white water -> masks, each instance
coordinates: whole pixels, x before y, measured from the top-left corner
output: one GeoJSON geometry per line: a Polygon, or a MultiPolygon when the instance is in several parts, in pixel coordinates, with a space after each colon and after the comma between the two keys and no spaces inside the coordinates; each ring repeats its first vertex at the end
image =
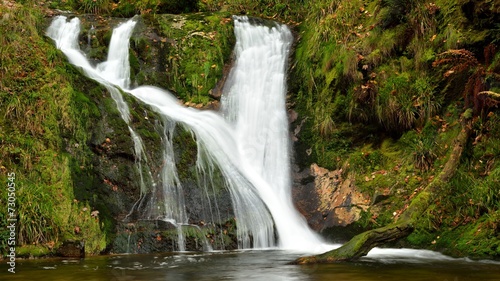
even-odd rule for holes
{"type": "Polygon", "coordinates": [[[80,32],[80,20],[76,17],[68,22],[66,17],[58,16],[53,21],[47,32],[48,36],[56,42],[56,46],[64,52],[72,64],[81,68],[87,76],[102,84],[108,90],[116,105],[121,117],[127,125],[134,145],[133,149],[136,167],[139,175],[140,197],[129,212],[128,217],[135,211],[143,211],[141,218],[148,219],[160,219],[168,221],[178,228],[178,251],[185,251],[184,235],[181,226],[188,221],[184,203],[182,188],[179,181],[173,158],[173,149],[171,138],[175,123],[165,121],[162,143],[164,150],[164,159],[159,181],[154,181],[149,169],[142,139],[131,126],[130,111],[119,89],[123,90],[130,88],[129,41],[136,23],[133,19],[121,24],[113,30],[109,48],[107,60],[94,67],[90,64],[85,56],[80,50],[78,42],[78,36],[80,32]],[[149,183],[151,185],[150,190],[151,198],[145,200],[149,183]]]}
{"type": "MultiPolygon", "coordinates": [[[[305,221],[293,207],[290,191],[290,178],[288,132],[285,103],[286,85],[285,80],[286,64],[292,37],[286,25],[277,25],[272,28],[250,24],[246,17],[235,17],[235,33],[237,38],[235,67],[232,71],[223,98],[223,116],[215,112],[197,110],[181,106],[178,100],[167,91],[149,86],[143,86],[129,90],[128,40],[136,22],[131,20],[115,29],[110,45],[108,60],[93,68],[78,47],[79,22],[76,18],[67,23],[65,17],[56,17],[47,33],[67,56],[70,62],[82,68],[86,75],[102,84],[120,97],[114,97],[123,119],[130,124],[128,108],[117,88],[138,98],[171,122],[179,122],[192,131],[198,146],[198,171],[210,177],[216,165],[221,172],[231,196],[237,223],[237,235],[240,248],[270,248],[278,246],[284,249],[312,252],[324,251],[327,247],[316,234],[309,229],[305,221]],[[274,226],[277,231],[278,245],[275,241],[274,226]]],[[[172,144],[164,141],[166,164],[162,170],[163,184],[175,187],[169,192],[163,192],[165,206],[156,206],[162,211],[156,215],[179,224],[184,224],[187,220],[183,204],[182,191],[174,166],[172,144]]],[[[143,144],[135,141],[135,152],[142,156],[143,144]]],[[[173,128],[165,128],[164,139],[170,140],[173,128]]],[[[130,126],[132,139],[140,139],[130,126]]]]}
{"type": "Polygon", "coordinates": [[[277,24],[271,28],[261,25],[252,25],[246,17],[234,17],[236,41],[235,51],[237,59],[227,81],[222,98],[222,112],[235,130],[234,134],[238,148],[238,153],[242,159],[240,166],[255,187],[258,193],[271,212],[279,235],[279,247],[286,249],[314,249],[323,244],[317,235],[309,229],[305,220],[295,209],[292,202],[291,194],[288,120],[286,110],[286,69],[289,52],[293,39],[292,35],[287,26],[277,24]]]}
{"type": "MultiPolygon", "coordinates": [[[[284,104],[286,59],[292,37],[285,25],[271,28],[250,25],[246,18],[235,18],[235,30],[238,42],[236,48],[237,60],[224,93],[222,104],[224,116],[211,112],[182,107],[177,99],[164,90],[148,86],[128,90],[130,72],[128,62],[128,41],[134,24],[131,20],[123,26],[128,30],[113,35],[117,42],[109,52],[115,54],[115,48],[122,49],[121,56],[113,56],[124,62],[111,64],[112,56],[108,56],[108,62],[93,68],[79,49],[78,40],[80,29],[79,20],[75,18],[67,22],[65,17],[56,17],[47,33],[67,56],[70,62],[82,69],[86,75],[104,85],[113,95],[123,119],[128,125],[130,120],[128,108],[116,86],[135,96],[163,115],[164,130],[163,139],[165,165],[162,170],[163,198],[154,199],[149,203],[158,209],[151,208],[146,217],[159,217],[180,225],[185,224],[187,217],[183,203],[182,190],[173,159],[174,155],[171,140],[176,121],[183,124],[192,131],[198,141],[198,168],[201,173],[211,177],[214,165],[218,165],[227,182],[227,186],[232,195],[238,227],[238,237],[242,248],[250,247],[250,235],[253,235],[253,246],[257,248],[275,247],[274,239],[273,218],[278,232],[280,248],[312,253],[324,251],[341,245],[326,245],[311,231],[292,205],[290,195],[287,124],[284,104]],[[154,205],[156,201],[164,205],[154,205]]],[[[364,260],[377,260],[389,263],[404,261],[414,262],[470,260],[466,259],[454,259],[432,251],[407,249],[387,249],[373,248],[364,260]]],[[[136,155],[140,159],[144,148],[139,136],[129,126],[136,155]]],[[[179,243],[182,250],[182,230],[179,226],[179,243]]],[[[497,264],[492,261],[483,262],[497,264]]],[[[153,189],[158,187],[153,183],[153,189]]]]}
{"type": "Polygon", "coordinates": [[[139,183],[141,190],[141,196],[132,209],[129,214],[130,215],[137,206],[141,204],[147,189],[146,184],[147,181],[146,176],[151,181],[149,172],[145,173],[143,168],[147,170],[147,166],[143,167],[143,161],[147,163],[147,159],[144,153],[144,145],[141,138],[130,125],[130,113],[128,105],[124,100],[119,88],[128,88],[130,83],[129,46],[129,39],[135,26],[136,22],[131,20],[117,27],[113,31],[107,60],[93,67],[85,56],[80,50],[78,38],[80,33],[80,19],[74,18],[68,22],[66,17],[62,16],[56,16],[47,31],[47,35],[55,41],[57,47],[65,53],[71,63],[76,66],[81,68],[88,77],[93,79],[100,83],[108,90],[116,105],[121,117],[127,125],[134,145],[133,150],[136,166],[139,176],[139,183]]]}

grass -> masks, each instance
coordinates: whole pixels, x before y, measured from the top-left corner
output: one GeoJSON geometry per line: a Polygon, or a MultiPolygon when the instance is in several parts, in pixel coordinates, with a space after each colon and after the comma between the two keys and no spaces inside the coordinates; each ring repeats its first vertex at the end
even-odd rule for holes
{"type": "MultiPolygon", "coordinates": [[[[462,109],[462,84],[444,80],[441,73],[430,65],[437,55],[450,49],[469,48],[479,57],[487,43],[500,41],[488,22],[495,14],[486,6],[487,0],[477,1],[477,7],[486,11],[483,17],[470,21],[462,11],[460,1],[411,1],[410,6],[399,0],[365,1],[236,0],[232,1],[206,0],[198,2],[196,9],[213,13],[157,15],[162,1],[145,0],[141,1],[122,1],[108,13],[128,17],[138,12],[149,15],[147,19],[155,23],[161,38],[157,44],[167,52],[161,54],[167,68],[154,79],[165,81],[185,101],[204,103],[210,101],[210,91],[221,77],[234,43],[230,13],[241,13],[281,20],[294,26],[298,39],[291,68],[290,93],[301,118],[306,118],[299,136],[299,147],[304,155],[300,160],[304,166],[314,162],[330,169],[345,168],[360,189],[371,195],[389,193],[386,207],[373,206],[363,223],[377,226],[393,221],[393,212],[399,212],[442,167],[459,128],[458,122],[462,109]]],[[[103,248],[108,237],[103,232],[109,222],[92,215],[94,200],[80,202],[74,200],[75,178],[92,172],[88,149],[89,129],[100,110],[92,103],[92,95],[102,95],[102,90],[82,78],[42,34],[43,15],[33,7],[34,1],[26,1],[11,8],[1,5],[0,40],[0,155],[1,182],[11,170],[17,174],[21,244],[49,248],[63,239],[89,237],[88,250],[95,253],[103,248]],[[83,93],[82,88],[88,88],[88,95],[83,93]]],[[[498,109],[492,108],[486,114],[475,118],[475,138],[468,146],[459,171],[436,201],[419,221],[419,229],[407,239],[414,246],[456,249],[455,254],[474,254],[498,256],[498,212],[499,192],[498,141],[494,138],[499,134],[498,109]]],[[[136,79],[146,81],[149,77],[141,71],[140,60],[151,59],[147,41],[140,38],[134,40],[133,66],[136,79]]],[[[50,1],[53,7],[78,8],[82,11],[105,13],[108,1],[50,1]]],[[[193,141],[184,144],[189,150],[180,156],[180,177],[188,178],[195,172],[187,169],[193,165],[193,141]]],[[[497,73],[500,58],[497,54],[488,71],[497,73]]],[[[191,140],[190,135],[180,133],[178,141],[191,140]]],[[[498,83],[492,74],[486,77],[493,84],[498,83]]],[[[134,118],[137,124],[144,118],[136,114],[134,118]]],[[[101,106],[113,110],[111,104],[101,106]]],[[[101,49],[95,56],[103,56],[101,49]]]]}
{"type": "Polygon", "coordinates": [[[77,4],[79,8],[80,9],[85,13],[101,14],[106,13],[109,11],[111,3],[109,0],[77,0],[77,4]]]}
{"type": "MultiPolygon", "coordinates": [[[[26,254],[36,255],[54,250],[58,243],[73,233],[71,220],[79,224],[87,232],[91,246],[88,250],[95,253],[103,249],[102,240],[103,235],[98,217],[92,223],[81,224],[82,219],[74,209],[73,180],[74,169],[69,163],[75,160],[85,166],[89,163],[89,148],[84,145],[90,137],[88,128],[98,113],[95,107],[86,96],[79,91],[87,82],[75,77],[71,66],[67,65],[64,58],[44,36],[43,24],[44,16],[31,0],[21,4],[16,4],[11,8],[0,4],[0,12],[7,16],[0,25],[0,32],[6,35],[1,37],[0,68],[0,120],[2,125],[0,132],[0,181],[5,183],[8,172],[16,172],[16,209],[18,218],[17,237],[17,246],[21,246],[26,254]]],[[[6,198],[6,192],[3,188],[0,194],[1,198],[6,198]]]]}

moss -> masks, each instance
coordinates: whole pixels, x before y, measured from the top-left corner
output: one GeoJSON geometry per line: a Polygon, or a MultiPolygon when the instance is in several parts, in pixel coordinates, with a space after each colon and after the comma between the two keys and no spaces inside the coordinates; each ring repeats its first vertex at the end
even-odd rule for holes
{"type": "Polygon", "coordinates": [[[467,256],[473,258],[494,258],[500,256],[500,241],[497,234],[497,223],[495,220],[495,215],[491,216],[484,216],[474,223],[469,224],[455,228],[445,228],[441,231],[427,231],[423,229],[414,232],[407,238],[408,242],[413,246],[441,251],[446,254],[459,257],[467,256]]]}
{"type": "Polygon", "coordinates": [[[50,254],[53,254],[55,249],[49,248],[45,246],[37,245],[25,245],[20,247],[16,248],[16,255],[21,258],[31,258],[42,257],[46,256],[50,254]]]}
{"type": "MultiPolygon", "coordinates": [[[[76,77],[74,69],[44,36],[43,14],[40,9],[34,7],[32,1],[27,1],[23,4],[15,4],[11,9],[0,5],[0,12],[11,15],[0,24],[1,34],[10,34],[0,39],[3,50],[9,50],[8,54],[0,51],[1,70],[1,120],[2,124],[0,153],[2,157],[0,161],[1,170],[0,175],[1,182],[5,182],[7,174],[13,171],[16,175],[17,214],[19,223],[17,246],[28,255],[43,255],[48,252],[42,249],[51,249],[61,239],[74,231],[69,225],[70,218],[76,214],[72,207],[74,196],[73,189],[76,184],[73,175],[77,173],[77,167],[90,165],[91,150],[85,145],[90,138],[89,128],[98,114],[96,106],[80,91],[74,89],[89,89],[96,86],[85,79],[76,77]],[[18,29],[18,24],[26,27],[18,29]],[[79,162],[78,166],[70,163],[79,162]]],[[[99,220],[88,224],[88,240],[91,244],[96,240],[94,236],[103,235],[99,220]]],[[[6,196],[5,190],[1,190],[1,197],[6,196]]],[[[102,249],[104,245],[100,244],[97,248],[102,249]]]]}
{"type": "Polygon", "coordinates": [[[362,148],[360,152],[358,151],[351,153],[349,160],[350,168],[359,173],[370,173],[376,170],[380,170],[384,164],[384,159],[385,161],[383,154],[379,150],[375,150],[369,146],[362,148]]]}
{"type": "Polygon", "coordinates": [[[183,15],[158,15],[153,19],[153,23],[157,28],[162,38],[158,43],[161,51],[159,61],[164,64],[164,71],[165,86],[174,91],[182,100],[198,103],[206,103],[211,100],[210,93],[223,74],[224,65],[228,63],[234,42],[233,28],[229,13],[198,13],[183,15]]]}

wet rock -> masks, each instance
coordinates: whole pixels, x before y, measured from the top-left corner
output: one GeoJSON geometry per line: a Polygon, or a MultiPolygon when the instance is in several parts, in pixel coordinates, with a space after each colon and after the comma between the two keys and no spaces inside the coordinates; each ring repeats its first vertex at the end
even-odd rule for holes
{"type": "Polygon", "coordinates": [[[57,249],[56,254],[59,256],[63,257],[67,257],[84,258],[85,256],[85,243],[84,241],[76,240],[68,240],[63,242],[61,246],[57,249]]]}
{"type": "Polygon", "coordinates": [[[223,92],[224,86],[232,68],[234,63],[234,57],[232,60],[227,63],[223,66],[222,75],[221,79],[217,82],[214,88],[209,91],[209,95],[215,99],[219,101],[221,97],[223,92]]]}
{"type": "MultiPolygon", "coordinates": [[[[302,129],[302,127],[307,120],[309,118],[303,118],[300,122],[300,123],[295,125],[295,126],[291,132],[291,138],[293,142],[298,142],[299,140],[299,135],[302,129]]],[[[289,122],[292,124],[296,124],[293,122],[297,121],[298,115],[299,114],[292,110],[290,110],[288,114],[289,118],[289,122]]],[[[310,153],[307,153],[307,155],[310,155],[310,153]]]]}
{"type": "Polygon", "coordinates": [[[176,226],[170,222],[159,220],[145,220],[132,223],[119,223],[117,227],[118,231],[110,253],[127,253],[136,254],[179,251],[180,247],[179,233],[182,231],[184,239],[183,245],[186,251],[206,251],[210,249],[217,250],[233,250],[237,249],[237,240],[235,232],[234,220],[230,220],[224,223],[218,224],[203,224],[199,221],[199,225],[194,224],[188,225],[176,226]]]}
{"type": "Polygon", "coordinates": [[[293,173],[293,179],[292,196],[295,206],[300,213],[304,216],[308,223],[311,228],[317,231],[321,230],[323,227],[323,218],[321,213],[317,211],[319,204],[319,199],[315,192],[314,177],[310,175],[309,169],[305,169],[301,171],[293,173]]]}
{"type": "MultiPolygon", "coordinates": [[[[78,201],[91,202],[92,208],[99,211],[99,219],[106,222],[107,235],[115,240],[106,248],[109,253],[143,253],[173,251],[178,250],[177,229],[167,222],[147,219],[157,218],[149,203],[161,193],[152,186],[162,186],[161,171],[164,164],[162,143],[164,129],[161,125],[165,122],[146,106],[128,95],[122,95],[130,110],[130,124],[125,123],[106,89],[89,80],[88,89],[82,90],[95,105],[96,113],[91,122],[92,128],[88,142],[79,144],[89,146],[91,150],[80,174],[75,177],[75,197],[78,201]],[[143,139],[145,154],[140,157],[135,154],[129,126],[143,139]]],[[[130,45],[131,80],[138,85],[147,84],[169,89],[173,94],[190,102],[188,106],[203,109],[218,109],[220,94],[231,67],[230,55],[234,42],[230,14],[217,15],[221,20],[215,20],[212,14],[185,16],[170,16],[159,16],[157,20],[146,17],[139,17],[130,45]],[[200,88],[195,88],[200,96],[208,96],[208,90],[212,89],[209,99],[194,99],[190,95],[195,92],[185,88],[185,79],[190,78],[197,76],[200,88]],[[158,29],[158,22],[176,25],[167,30],[158,29]],[[185,67],[193,53],[198,56],[190,61],[191,67],[185,67]],[[203,59],[203,67],[200,72],[199,57],[203,59]],[[176,87],[182,89],[184,93],[175,93],[176,87]],[[207,50],[212,50],[213,55],[207,55],[207,50]],[[192,46],[200,46],[198,51],[192,46]]],[[[237,247],[234,224],[229,223],[234,217],[229,191],[224,188],[224,182],[219,179],[212,189],[211,193],[198,186],[196,171],[197,147],[190,132],[184,132],[179,125],[173,136],[175,159],[186,205],[186,212],[193,227],[186,226],[186,249],[196,251],[203,249],[202,237],[216,249],[233,249],[237,247]]],[[[104,18],[89,15],[81,16],[82,30],[80,37],[80,48],[96,63],[105,59],[113,27],[125,20],[117,18],[104,18]]],[[[68,143],[68,151],[77,150],[77,146],[68,143]]]]}

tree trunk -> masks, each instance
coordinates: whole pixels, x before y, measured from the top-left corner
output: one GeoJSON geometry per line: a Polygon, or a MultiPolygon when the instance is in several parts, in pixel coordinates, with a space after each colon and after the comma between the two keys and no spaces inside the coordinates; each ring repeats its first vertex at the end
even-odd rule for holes
{"type": "Polygon", "coordinates": [[[365,255],[373,248],[388,242],[397,240],[408,236],[413,230],[413,221],[422,215],[434,199],[436,194],[440,189],[455,173],[459,165],[461,156],[464,148],[471,134],[472,130],[470,121],[462,120],[461,124],[462,128],[456,139],[448,160],[443,169],[435,179],[428,184],[426,188],[415,197],[411,202],[409,206],[400,217],[398,221],[387,226],[367,231],[356,236],[339,248],[319,255],[300,258],[291,263],[294,264],[329,263],[334,262],[356,260],[365,255]]]}

